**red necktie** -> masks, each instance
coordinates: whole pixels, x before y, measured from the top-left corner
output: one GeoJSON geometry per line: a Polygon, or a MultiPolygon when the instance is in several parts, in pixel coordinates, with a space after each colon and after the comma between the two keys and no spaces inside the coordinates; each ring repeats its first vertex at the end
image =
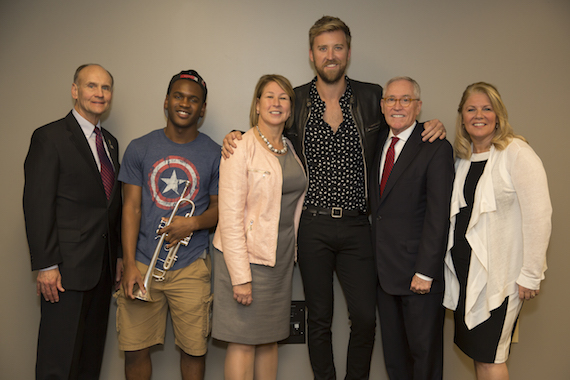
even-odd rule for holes
{"type": "Polygon", "coordinates": [[[380,185],[380,197],[383,192],[390,174],[394,165],[394,155],[395,157],[394,147],[397,142],[400,139],[396,137],[392,137],[392,140],[386,155],[384,167],[382,174],[380,185]]]}
{"type": "Polygon", "coordinates": [[[112,165],[106,153],[103,143],[100,129],[95,126],[96,140],[96,147],[100,162],[101,170],[100,172],[102,180],[104,186],[107,199],[109,199],[113,188],[115,179],[114,170],[112,165]]]}

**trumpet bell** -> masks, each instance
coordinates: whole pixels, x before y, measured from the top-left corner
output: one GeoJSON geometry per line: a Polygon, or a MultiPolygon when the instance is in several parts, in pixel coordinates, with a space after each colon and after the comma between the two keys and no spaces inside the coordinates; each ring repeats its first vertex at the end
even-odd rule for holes
{"type": "Polygon", "coordinates": [[[150,293],[148,290],[146,293],[136,284],[134,284],[133,289],[133,294],[135,298],[140,300],[150,302],[154,302],[154,301],[150,295],[150,293]]]}

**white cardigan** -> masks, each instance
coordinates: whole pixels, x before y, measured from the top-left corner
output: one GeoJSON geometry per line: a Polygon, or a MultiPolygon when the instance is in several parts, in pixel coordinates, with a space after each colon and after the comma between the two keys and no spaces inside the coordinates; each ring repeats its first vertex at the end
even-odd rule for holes
{"type": "MultiPolygon", "coordinates": [[[[467,230],[466,237],[472,249],[467,286],[465,324],[471,329],[488,319],[491,311],[499,307],[507,296],[518,293],[518,284],[530,289],[538,289],[546,271],[546,253],[551,231],[551,216],[552,212],[545,170],[540,159],[528,144],[516,137],[502,152],[491,146],[490,155],[476,189],[472,213],[467,230]]],[[[461,208],[466,206],[463,191],[465,180],[471,164],[470,160],[461,159],[456,162],[456,173],[451,203],[448,248],[445,259],[445,283],[444,306],[452,310],[456,309],[459,296],[459,283],[457,279],[451,255],[451,249],[454,244],[454,233],[456,216],[461,208]]]]}

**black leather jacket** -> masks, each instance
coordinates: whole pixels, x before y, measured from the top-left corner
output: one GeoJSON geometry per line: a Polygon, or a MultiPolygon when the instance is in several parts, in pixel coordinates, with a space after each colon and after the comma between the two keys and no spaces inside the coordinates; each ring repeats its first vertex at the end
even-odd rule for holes
{"type": "MultiPolygon", "coordinates": [[[[357,127],[360,137],[360,141],[365,168],[365,177],[367,180],[368,174],[368,166],[372,164],[377,146],[377,142],[380,131],[388,127],[381,111],[380,103],[383,91],[380,85],[356,81],[348,78],[352,91],[352,96],[350,100],[351,113],[357,127]]],[[[311,103],[310,95],[311,82],[295,88],[296,98],[294,112],[294,122],[291,128],[285,130],[285,134],[291,141],[306,170],[307,168],[304,145],[306,125],[309,119],[311,103]]]]}

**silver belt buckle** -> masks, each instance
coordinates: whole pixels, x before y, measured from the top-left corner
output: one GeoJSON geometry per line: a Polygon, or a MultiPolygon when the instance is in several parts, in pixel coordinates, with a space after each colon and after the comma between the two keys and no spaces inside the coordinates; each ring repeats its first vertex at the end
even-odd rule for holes
{"type": "Polygon", "coordinates": [[[343,214],[343,212],[342,208],[338,207],[332,207],[331,216],[333,218],[342,218],[343,214]]]}

